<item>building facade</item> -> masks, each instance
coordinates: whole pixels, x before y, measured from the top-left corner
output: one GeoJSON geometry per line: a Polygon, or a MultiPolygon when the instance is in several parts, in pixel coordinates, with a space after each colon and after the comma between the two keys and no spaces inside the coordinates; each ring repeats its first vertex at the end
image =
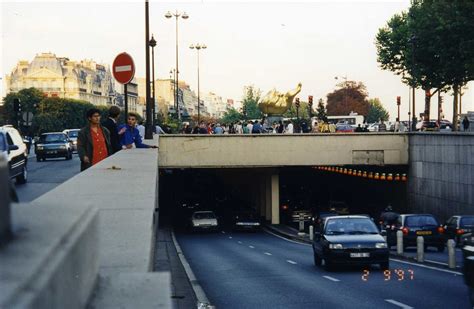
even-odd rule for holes
{"type": "Polygon", "coordinates": [[[61,58],[51,53],[42,53],[36,55],[34,59],[30,62],[23,60],[19,61],[17,65],[5,79],[6,83],[6,93],[17,92],[23,89],[33,87],[41,90],[48,96],[53,97],[68,98],[87,101],[95,105],[106,105],[113,104],[115,94],[114,83],[110,70],[107,66],[99,64],[91,60],[72,61],[67,58],[61,58]]]}

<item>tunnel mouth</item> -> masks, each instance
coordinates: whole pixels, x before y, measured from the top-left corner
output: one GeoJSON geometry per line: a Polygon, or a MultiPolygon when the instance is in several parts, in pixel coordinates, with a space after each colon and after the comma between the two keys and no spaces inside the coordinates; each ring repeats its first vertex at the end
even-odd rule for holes
{"type": "Polygon", "coordinates": [[[303,211],[309,216],[303,220],[308,221],[322,211],[330,211],[334,208],[341,214],[365,214],[377,221],[382,211],[390,204],[398,213],[407,212],[407,188],[406,175],[408,168],[404,166],[343,166],[282,167],[278,168],[238,168],[160,169],[160,178],[159,185],[160,225],[172,226],[177,230],[187,230],[193,212],[206,210],[215,212],[219,222],[219,229],[224,230],[233,229],[237,213],[253,213],[263,225],[273,223],[283,224],[299,228],[299,222],[295,218],[297,213],[303,211]],[[277,206],[269,207],[271,192],[268,182],[272,176],[278,175],[279,200],[277,206]],[[273,222],[271,211],[278,209],[278,222],[273,222]]]}

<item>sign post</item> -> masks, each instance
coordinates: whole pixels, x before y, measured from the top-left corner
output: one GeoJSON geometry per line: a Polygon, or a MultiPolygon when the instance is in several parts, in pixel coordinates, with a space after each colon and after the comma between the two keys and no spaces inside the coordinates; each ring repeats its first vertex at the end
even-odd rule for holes
{"type": "Polygon", "coordinates": [[[125,115],[126,120],[128,113],[128,97],[127,84],[133,79],[135,72],[135,67],[134,62],[131,56],[127,53],[123,52],[116,56],[113,63],[112,69],[114,78],[120,83],[124,85],[124,93],[125,115]]]}

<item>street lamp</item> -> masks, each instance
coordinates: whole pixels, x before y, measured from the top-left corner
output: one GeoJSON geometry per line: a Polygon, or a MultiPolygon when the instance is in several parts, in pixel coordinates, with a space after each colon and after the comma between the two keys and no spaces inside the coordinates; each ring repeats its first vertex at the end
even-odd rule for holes
{"type": "MultiPolygon", "coordinates": [[[[415,85],[413,80],[412,95],[412,124],[411,122],[412,127],[411,129],[412,131],[416,131],[416,121],[417,123],[415,108],[415,85]]],[[[415,71],[416,64],[415,61],[415,50],[417,38],[414,34],[408,41],[408,43],[411,43],[412,51],[412,70],[415,71]]],[[[414,78],[413,75],[412,78],[414,78]]]]}
{"type": "Polygon", "coordinates": [[[179,95],[179,91],[178,80],[179,82],[178,76],[179,72],[178,61],[178,18],[180,17],[183,19],[187,19],[190,17],[185,13],[187,12],[179,13],[176,9],[175,13],[171,13],[169,10],[164,16],[168,19],[172,18],[174,15],[176,22],[176,69],[175,81],[176,87],[175,104],[178,115],[178,119],[181,120],[181,114],[179,110],[179,105],[178,107],[179,101],[178,97],[179,95]]]}
{"type": "Polygon", "coordinates": [[[155,87],[155,74],[154,55],[154,47],[155,47],[157,43],[155,39],[154,38],[153,33],[152,36],[149,42],[149,45],[152,49],[152,95],[153,99],[152,112],[153,113],[152,118],[152,122],[153,126],[155,124],[156,110],[156,106],[155,87]]]}
{"type": "Polygon", "coordinates": [[[198,86],[198,91],[197,89],[198,95],[198,123],[200,123],[200,72],[200,67],[199,63],[200,63],[199,59],[200,50],[203,49],[203,50],[207,48],[208,47],[204,44],[200,45],[202,44],[197,43],[196,45],[190,45],[190,49],[196,49],[197,53],[197,68],[198,86]]]}

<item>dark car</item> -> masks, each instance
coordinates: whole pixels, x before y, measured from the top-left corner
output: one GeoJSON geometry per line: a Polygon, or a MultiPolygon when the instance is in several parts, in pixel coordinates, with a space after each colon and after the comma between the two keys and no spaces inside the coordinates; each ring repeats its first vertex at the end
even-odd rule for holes
{"type": "Polygon", "coordinates": [[[27,178],[28,174],[27,169],[28,156],[27,152],[27,148],[23,141],[20,134],[16,129],[11,126],[4,126],[0,128],[0,155],[4,155],[8,159],[9,173],[11,179],[15,178],[17,184],[23,184],[27,182],[27,178]]]}
{"type": "Polygon", "coordinates": [[[363,216],[348,215],[344,216],[327,217],[315,233],[314,237],[313,246],[314,263],[318,266],[324,265],[325,269],[331,269],[333,265],[344,264],[351,264],[364,265],[379,264],[382,269],[389,269],[389,251],[387,244],[374,223],[370,218],[363,216]]]}
{"type": "Polygon", "coordinates": [[[47,158],[52,158],[63,157],[67,160],[72,159],[72,155],[73,151],[71,142],[66,134],[59,132],[55,132],[53,133],[45,133],[41,135],[37,143],[35,143],[35,152],[38,162],[47,158]]]}
{"type": "Polygon", "coordinates": [[[398,218],[395,224],[391,226],[391,228],[387,229],[387,239],[389,246],[395,246],[397,242],[396,233],[400,229],[403,233],[403,244],[404,248],[412,246],[417,246],[417,236],[423,236],[425,248],[430,247],[436,247],[439,252],[443,252],[445,248],[445,238],[444,229],[433,215],[429,214],[401,214],[398,218]]]}
{"type": "Polygon", "coordinates": [[[234,230],[255,231],[260,229],[261,225],[260,221],[256,213],[249,211],[241,211],[243,212],[238,212],[234,213],[233,220],[233,225],[232,227],[234,230]]]}
{"type": "Polygon", "coordinates": [[[467,234],[463,235],[464,243],[463,250],[462,248],[463,254],[463,270],[465,283],[467,284],[469,291],[469,297],[472,305],[474,308],[474,237],[472,233],[467,234]]]}
{"type": "Polygon", "coordinates": [[[455,240],[456,244],[460,244],[462,235],[474,232],[474,216],[459,215],[453,216],[447,220],[444,227],[445,231],[446,238],[455,240]]]}

